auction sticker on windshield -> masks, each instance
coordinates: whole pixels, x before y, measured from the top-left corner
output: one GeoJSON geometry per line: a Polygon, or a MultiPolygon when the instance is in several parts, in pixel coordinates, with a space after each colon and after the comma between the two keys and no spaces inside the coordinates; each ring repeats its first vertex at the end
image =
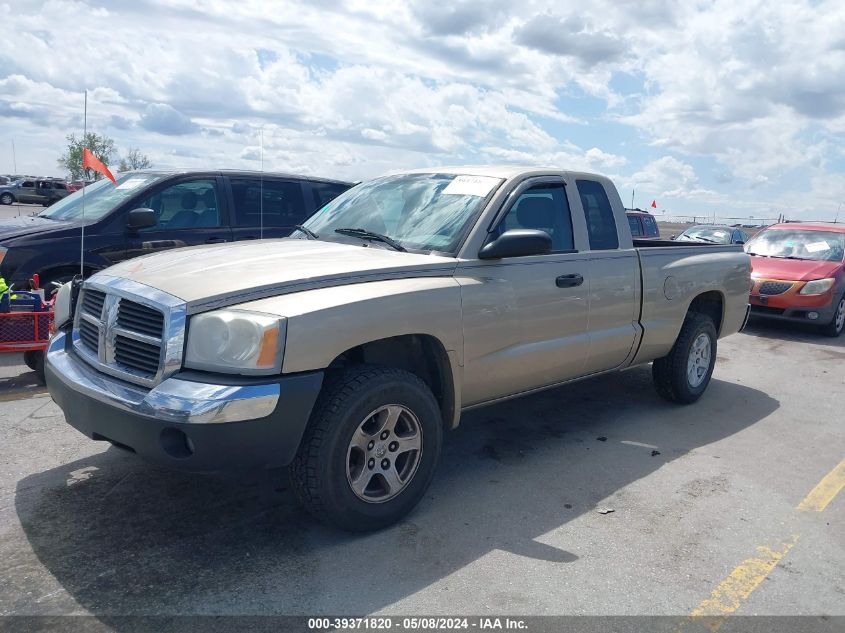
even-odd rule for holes
{"type": "Polygon", "coordinates": [[[812,243],[806,245],[805,247],[807,251],[813,253],[822,251],[829,250],[830,246],[826,241],[822,241],[818,242],[812,243]]]}
{"type": "Polygon", "coordinates": [[[486,197],[489,193],[501,180],[494,177],[461,175],[454,178],[448,186],[443,190],[442,194],[463,195],[467,195],[481,197],[486,197]]]}

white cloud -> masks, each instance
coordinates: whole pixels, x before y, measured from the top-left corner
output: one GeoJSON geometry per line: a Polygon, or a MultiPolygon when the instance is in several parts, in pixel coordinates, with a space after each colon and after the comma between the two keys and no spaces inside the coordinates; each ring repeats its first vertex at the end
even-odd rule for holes
{"type": "MultiPolygon", "coordinates": [[[[261,0],[239,2],[175,0],[116,1],[100,7],[82,0],[33,0],[13,9],[0,4],[5,30],[0,46],[0,137],[16,137],[19,157],[29,171],[51,171],[67,133],[81,131],[81,92],[89,89],[89,127],[112,135],[121,147],[139,146],[161,166],[254,166],[259,129],[264,130],[266,168],[362,179],[396,167],[483,161],[536,162],[615,173],[623,189],[632,185],[690,206],[719,204],[723,199],[746,209],[769,207],[793,190],[820,208],[845,197],[840,180],[845,130],[845,5],[835,0],[775,2],[720,0],[705,4],[650,0],[627,4],[601,0],[585,5],[568,2],[461,0],[443,6],[420,0],[282,2],[269,11],[261,0]],[[643,84],[622,91],[614,81],[622,74],[643,84]]],[[[0,153],[0,171],[12,168],[0,153]]]]}

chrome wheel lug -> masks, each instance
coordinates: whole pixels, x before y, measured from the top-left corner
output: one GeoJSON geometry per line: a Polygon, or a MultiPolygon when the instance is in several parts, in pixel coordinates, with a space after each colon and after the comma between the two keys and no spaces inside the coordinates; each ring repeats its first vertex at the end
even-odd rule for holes
{"type": "Polygon", "coordinates": [[[381,465],[382,469],[387,470],[390,466],[390,461],[386,458],[381,461],[381,465]]]}
{"type": "Polygon", "coordinates": [[[383,431],[380,436],[380,439],[384,440],[388,438],[389,434],[389,432],[387,431],[383,431]]]}
{"type": "Polygon", "coordinates": [[[372,439],[368,444],[367,446],[368,450],[372,450],[375,444],[375,443],[372,439]]]}
{"type": "Polygon", "coordinates": [[[373,469],[375,466],[375,460],[372,458],[371,457],[368,461],[368,467],[369,469],[373,469]]]}
{"type": "Polygon", "coordinates": [[[394,452],[398,449],[398,444],[395,440],[388,445],[388,447],[389,451],[394,452]]]}

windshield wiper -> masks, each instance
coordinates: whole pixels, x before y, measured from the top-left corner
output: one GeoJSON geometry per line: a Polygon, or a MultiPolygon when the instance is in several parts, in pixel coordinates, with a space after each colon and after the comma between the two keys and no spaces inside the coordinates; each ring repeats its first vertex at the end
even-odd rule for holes
{"type": "Polygon", "coordinates": [[[774,255],[770,255],[768,256],[772,258],[787,259],[797,260],[804,261],[808,259],[806,258],[798,257],[790,255],[788,256],[774,255]]]}
{"type": "Polygon", "coordinates": [[[352,236],[367,240],[367,239],[382,242],[388,245],[398,251],[403,252],[407,252],[407,249],[395,240],[387,236],[361,228],[337,228],[334,232],[339,234],[352,236]]]}
{"type": "Polygon", "coordinates": [[[712,239],[702,236],[696,236],[692,237],[693,240],[697,240],[709,243],[717,244],[721,243],[716,240],[712,239]]]}
{"type": "Polygon", "coordinates": [[[315,240],[319,239],[319,236],[311,230],[303,225],[298,224],[293,227],[298,230],[307,236],[311,240],[315,240]]]}

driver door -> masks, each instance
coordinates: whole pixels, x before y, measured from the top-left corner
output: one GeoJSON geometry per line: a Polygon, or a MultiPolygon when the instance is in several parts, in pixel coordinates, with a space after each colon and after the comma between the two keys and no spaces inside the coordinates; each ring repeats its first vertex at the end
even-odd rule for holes
{"type": "Polygon", "coordinates": [[[136,208],[149,208],[155,210],[158,220],[156,225],[141,230],[130,236],[127,251],[127,258],[188,246],[222,243],[231,241],[231,231],[225,211],[221,206],[222,200],[220,179],[211,176],[169,183],[135,205],[136,208]]]}
{"type": "Polygon", "coordinates": [[[462,262],[455,273],[462,290],[465,371],[462,398],[466,406],[561,382],[581,375],[589,347],[588,320],[589,284],[589,252],[582,252],[577,248],[573,224],[563,179],[532,179],[514,193],[512,202],[498,221],[491,234],[498,235],[506,230],[521,228],[544,230],[552,237],[553,252],[542,255],[462,262]]]}

